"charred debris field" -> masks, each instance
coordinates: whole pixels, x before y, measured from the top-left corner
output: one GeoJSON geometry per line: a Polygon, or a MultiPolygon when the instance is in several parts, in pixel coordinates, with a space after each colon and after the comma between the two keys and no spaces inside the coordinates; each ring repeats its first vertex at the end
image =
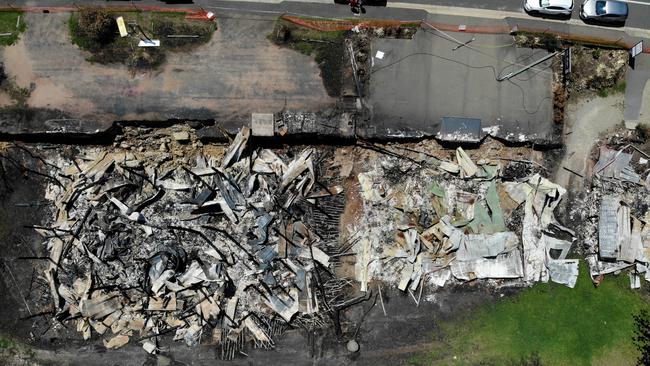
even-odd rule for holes
{"type": "Polygon", "coordinates": [[[271,363],[335,360],[364,363],[386,357],[404,361],[410,354],[414,363],[470,364],[487,360],[493,364],[535,359],[547,364],[588,364],[594,360],[635,359],[632,316],[645,306],[649,240],[647,137],[643,130],[618,131],[599,140],[589,159],[592,167],[586,192],[569,194],[552,180],[557,164],[550,153],[488,139],[476,148],[444,147],[432,140],[408,143],[358,142],[344,146],[275,145],[257,140],[245,127],[226,144],[202,142],[188,124],[180,123],[161,128],[125,127],[111,146],[5,143],[0,146],[2,197],[0,235],[3,250],[2,357],[6,364],[48,364],[58,351],[73,365],[76,351],[90,364],[101,364],[111,354],[136,360],[181,358],[255,363],[270,356],[271,363]],[[605,335],[592,347],[580,348],[582,332],[591,332],[599,326],[595,322],[615,322],[625,325],[605,335]],[[552,330],[540,344],[521,342],[529,334],[537,334],[532,326],[546,327],[575,336],[555,341],[552,330]],[[493,343],[481,337],[501,333],[493,343]],[[458,324],[473,332],[471,337],[458,329],[458,324]],[[620,304],[616,311],[602,304],[620,304]],[[401,338],[387,343],[392,333],[401,338]],[[103,352],[88,351],[87,344],[103,352]],[[565,351],[549,353],[547,347],[565,351]]]}

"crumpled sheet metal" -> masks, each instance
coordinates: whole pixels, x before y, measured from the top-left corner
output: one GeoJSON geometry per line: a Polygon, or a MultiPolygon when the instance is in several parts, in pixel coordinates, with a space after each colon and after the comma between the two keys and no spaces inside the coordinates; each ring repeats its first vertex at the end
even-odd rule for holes
{"type": "Polygon", "coordinates": [[[618,243],[618,211],[620,207],[620,198],[616,196],[604,196],[601,201],[599,220],[599,253],[601,258],[606,259],[614,259],[618,257],[619,246],[618,243]]]}
{"type": "Polygon", "coordinates": [[[521,258],[521,254],[519,249],[514,249],[509,252],[504,253],[499,255],[494,258],[480,258],[463,261],[458,260],[451,262],[451,269],[453,276],[458,279],[466,281],[476,279],[499,278],[521,278],[524,274],[521,258]]]}
{"type": "Polygon", "coordinates": [[[579,259],[570,259],[556,260],[550,259],[546,264],[549,271],[550,278],[554,282],[566,285],[567,287],[574,288],[577,281],[579,268],[579,259]]]}
{"type": "Polygon", "coordinates": [[[515,249],[519,246],[519,237],[513,232],[502,232],[493,234],[468,234],[456,252],[456,261],[462,261],[473,260],[483,258],[492,258],[515,249]]]}
{"type": "Polygon", "coordinates": [[[524,203],[525,213],[523,223],[522,235],[524,266],[524,280],[530,283],[539,281],[546,282],[550,279],[547,266],[547,247],[540,232],[556,222],[553,212],[566,192],[564,188],[536,174],[528,178],[526,182],[515,183],[509,182],[504,183],[505,189],[513,200],[519,203],[524,203]]]}
{"type": "Polygon", "coordinates": [[[603,177],[626,181],[632,183],[638,184],[640,181],[640,177],[631,166],[632,154],[629,154],[622,151],[611,150],[605,146],[601,146],[599,159],[593,170],[595,174],[603,177]]]}
{"type": "Polygon", "coordinates": [[[362,290],[367,289],[367,282],[374,278],[392,283],[400,290],[415,290],[425,280],[438,286],[444,286],[449,280],[468,281],[475,279],[521,279],[526,282],[556,280],[568,286],[574,285],[573,272],[566,274],[567,270],[577,269],[573,262],[563,262],[571,243],[541,235],[542,231],[553,225],[560,227],[552,214],[566,190],[537,174],[517,182],[493,181],[499,169],[483,169],[491,164],[487,160],[475,165],[462,149],[456,149],[458,171],[440,163],[437,171],[426,167],[404,175],[397,184],[388,182],[385,173],[396,170],[407,171],[395,157],[375,162],[374,168],[358,174],[361,195],[364,202],[364,213],[354,231],[362,236],[355,247],[357,253],[356,274],[362,290]],[[508,232],[498,190],[505,191],[515,206],[524,204],[525,218],[522,233],[508,232]],[[432,226],[418,227],[417,216],[430,207],[436,218],[432,226]],[[476,193],[459,189],[469,180],[474,182],[476,193]],[[561,258],[550,258],[550,250],[560,250],[561,258]],[[449,178],[448,174],[460,174],[455,178],[449,178]]]}
{"type": "MultiPolygon", "coordinates": [[[[277,316],[290,323],[297,315],[318,313],[319,294],[311,288],[315,280],[311,273],[318,267],[330,268],[330,256],[320,247],[321,239],[292,213],[297,200],[315,200],[313,189],[316,179],[312,160],[316,152],[309,148],[293,160],[287,161],[268,149],[246,153],[250,130],[243,128],[220,161],[210,156],[198,154],[194,161],[174,162],[171,157],[155,159],[151,155],[117,151],[102,151],[94,156],[80,157],[76,163],[80,168],[65,187],[49,186],[47,192],[57,210],[52,227],[62,232],[58,237],[45,237],[52,261],[45,273],[58,314],[77,318],[77,328],[87,340],[93,331],[106,336],[106,348],[120,348],[133,337],[153,335],[175,328],[175,338],[189,345],[197,345],[205,332],[212,331],[216,340],[251,338],[259,345],[272,344],[265,321],[277,316]]],[[[156,352],[154,344],[144,348],[148,352],[156,352]]]]}
{"type": "MultiPolygon", "coordinates": [[[[604,275],[611,273],[616,273],[624,269],[635,266],[634,276],[631,275],[631,287],[635,289],[641,287],[638,281],[641,273],[650,282],[650,274],[647,269],[650,264],[650,225],[646,223],[650,217],[648,212],[644,218],[646,224],[630,214],[630,206],[622,201],[621,196],[609,194],[602,197],[600,203],[598,229],[598,243],[597,254],[590,255],[586,258],[590,268],[590,276],[595,283],[599,283],[604,275]]],[[[596,252],[596,248],[592,249],[596,252]]]]}

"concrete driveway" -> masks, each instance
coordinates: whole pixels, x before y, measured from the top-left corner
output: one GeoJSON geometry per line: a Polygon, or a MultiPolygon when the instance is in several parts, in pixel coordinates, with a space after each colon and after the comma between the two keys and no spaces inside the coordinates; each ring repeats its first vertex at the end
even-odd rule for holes
{"type": "Polygon", "coordinates": [[[436,32],[419,30],[413,40],[387,39],[377,39],[372,44],[372,55],[376,56],[377,50],[385,53],[383,59],[373,58],[374,65],[371,72],[368,102],[373,114],[372,125],[365,125],[363,131],[368,137],[383,134],[395,136],[421,136],[434,135],[439,131],[442,117],[464,117],[481,119],[482,132],[513,141],[551,140],[553,128],[552,77],[549,60],[507,81],[497,82],[496,76],[506,74],[547,55],[547,51],[513,47],[512,37],[500,35],[478,35],[455,33],[451,35],[462,43],[475,38],[469,45],[454,50],[459,44],[436,32]]]}
{"type": "Polygon", "coordinates": [[[17,45],[4,48],[1,54],[9,76],[15,78],[18,85],[33,89],[28,102],[29,106],[61,110],[72,117],[93,121],[134,120],[163,120],[172,118],[201,119],[214,119],[237,126],[243,122],[248,123],[252,112],[278,112],[285,108],[296,110],[317,111],[333,104],[335,100],[327,95],[320,77],[318,67],[311,57],[273,45],[266,37],[272,31],[275,19],[269,16],[235,15],[219,19],[219,28],[209,43],[186,53],[170,53],[161,69],[132,76],[124,65],[97,65],[85,61],[87,54],[71,44],[67,29],[68,13],[25,14],[29,27],[17,45]]]}

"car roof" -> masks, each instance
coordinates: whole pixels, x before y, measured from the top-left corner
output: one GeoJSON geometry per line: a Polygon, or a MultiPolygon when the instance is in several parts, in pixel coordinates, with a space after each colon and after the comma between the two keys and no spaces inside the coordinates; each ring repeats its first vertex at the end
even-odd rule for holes
{"type": "Polygon", "coordinates": [[[616,1],[604,1],[606,2],[605,9],[607,14],[627,15],[628,11],[628,7],[627,3],[616,1]]]}
{"type": "Polygon", "coordinates": [[[548,6],[552,6],[559,7],[568,8],[572,7],[573,3],[573,0],[547,0],[548,2],[548,6]]]}
{"type": "Polygon", "coordinates": [[[598,15],[608,14],[621,15],[627,15],[627,3],[619,1],[603,0],[596,0],[592,2],[595,4],[595,10],[598,15]]]}

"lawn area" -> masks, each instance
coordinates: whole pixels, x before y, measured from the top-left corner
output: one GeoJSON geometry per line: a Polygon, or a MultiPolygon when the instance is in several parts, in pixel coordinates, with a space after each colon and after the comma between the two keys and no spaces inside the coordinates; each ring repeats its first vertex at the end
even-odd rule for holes
{"type": "Polygon", "coordinates": [[[515,296],[503,299],[473,312],[465,320],[443,323],[444,340],[426,355],[422,355],[411,360],[413,364],[460,365],[533,365],[530,360],[538,357],[542,365],[634,365],[637,355],[632,341],[634,326],[632,315],[649,304],[639,293],[629,289],[628,275],[608,276],[598,288],[594,288],[587,273],[586,263],[581,262],[578,283],[574,289],[552,283],[535,285],[515,296]]]}
{"type": "Polygon", "coordinates": [[[25,22],[21,12],[13,11],[0,11],[0,33],[3,34],[7,33],[11,33],[11,35],[6,35],[0,36],[0,46],[6,46],[14,44],[19,38],[20,34],[26,30],[27,26],[25,22]],[[18,22],[18,17],[20,17],[20,22],[18,22]]]}
{"type": "Polygon", "coordinates": [[[128,12],[110,12],[94,9],[85,9],[80,12],[72,13],[68,23],[72,41],[76,45],[92,54],[86,60],[102,64],[123,63],[134,69],[148,69],[157,67],[163,63],[167,52],[176,52],[189,51],[194,47],[208,42],[216,29],[216,22],[211,22],[185,19],[185,13],[145,12],[134,11],[128,12]],[[125,37],[119,37],[117,26],[115,21],[120,15],[124,18],[129,35],[125,37]],[[139,41],[148,39],[155,40],[160,40],[160,47],[138,47],[139,41]]]}

